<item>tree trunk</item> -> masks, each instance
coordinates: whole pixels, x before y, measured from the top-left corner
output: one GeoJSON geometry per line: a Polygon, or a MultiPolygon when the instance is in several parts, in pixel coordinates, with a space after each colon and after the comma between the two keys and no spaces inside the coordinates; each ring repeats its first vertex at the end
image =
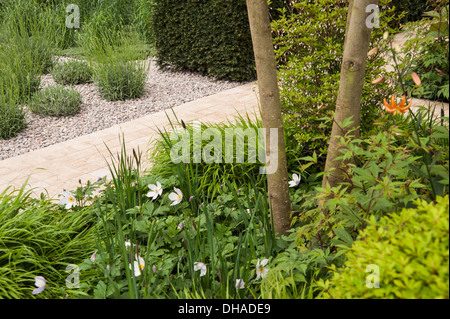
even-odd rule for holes
{"type": "Polygon", "coordinates": [[[349,135],[351,136],[358,137],[361,118],[361,99],[365,73],[367,57],[372,29],[366,26],[366,20],[371,12],[366,12],[366,8],[372,4],[378,5],[378,0],[359,0],[355,1],[351,1],[348,15],[345,40],[339,90],[336,105],[335,114],[330,141],[328,149],[325,170],[326,174],[323,177],[322,186],[324,189],[328,183],[332,188],[338,185],[345,180],[344,174],[338,169],[345,163],[341,160],[336,160],[336,157],[342,155],[339,150],[339,138],[345,136],[350,130],[357,129],[349,135]],[[341,125],[344,120],[352,117],[352,124],[344,128],[341,125]]]}
{"type": "Polygon", "coordinates": [[[272,219],[275,233],[284,234],[290,227],[290,215],[291,205],[289,195],[287,165],[283,126],[275,56],[274,52],[267,0],[247,0],[247,7],[255,59],[262,117],[263,126],[266,131],[266,157],[270,162],[266,162],[266,168],[271,167],[267,174],[269,204],[272,212],[272,219]],[[276,144],[277,151],[273,154],[270,154],[274,145],[271,144],[276,144]],[[275,140],[274,133],[278,133],[275,140]],[[274,162],[276,167],[273,169],[274,162]]]}

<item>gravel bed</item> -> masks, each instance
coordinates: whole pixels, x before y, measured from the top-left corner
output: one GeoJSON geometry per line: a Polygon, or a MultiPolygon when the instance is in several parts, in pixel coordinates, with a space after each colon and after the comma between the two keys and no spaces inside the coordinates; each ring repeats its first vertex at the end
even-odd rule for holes
{"type": "MultiPolygon", "coordinates": [[[[68,140],[151,114],[163,110],[203,97],[236,87],[245,83],[218,80],[190,72],[178,72],[160,69],[154,60],[149,59],[150,67],[143,96],[137,99],[122,101],[107,101],[101,98],[94,83],[76,85],[72,87],[83,95],[83,104],[79,113],[74,116],[54,117],[40,116],[27,111],[27,128],[14,137],[7,140],[0,140],[0,161],[5,159],[68,140]]],[[[42,75],[41,88],[56,84],[51,75],[42,75]]]]}

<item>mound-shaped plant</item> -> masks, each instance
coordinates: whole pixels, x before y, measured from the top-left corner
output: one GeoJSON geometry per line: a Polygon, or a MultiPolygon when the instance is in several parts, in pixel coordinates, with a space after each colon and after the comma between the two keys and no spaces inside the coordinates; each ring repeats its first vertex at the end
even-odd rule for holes
{"type": "Polygon", "coordinates": [[[72,60],[54,65],[52,72],[53,79],[59,84],[66,85],[73,85],[87,83],[92,81],[93,72],[89,65],[85,62],[81,61],[72,60]]]}
{"type": "Polygon", "coordinates": [[[28,107],[34,114],[53,116],[66,116],[73,115],[79,112],[80,107],[82,103],[82,95],[74,89],[67,89],[62,86],[59,85],[55,86],[47,87],[35,93],[32,97],[28,107]]]}
{"type": "Polygon", "coordinates": [[[131,99],[140,97],[143,93],[146,79],[146,69],[138,66],[137,63],[122,61],[117,61],[115,64],[112,60],[98,66],[97,65],[95,72],[95,82],[102,97],[107,100],[112,101],[131,99]]]}
{"type": "Polygon", "coordinates": [[[404,209],[399,213],[386,216],[377,221],[374,216],[370,219],[370,224],[360,235],[346,255],[347,259],[343,269],[335,271],[334,276],[330,281],[319,283],[324,290],[324,297],[337,299],[350,298],[354,299],[389,298],[414,299],[449,298],[449,199],[448,195],[444,197],[438,197],[436,204],[420,201],[416,202],[417,208],[404,209]]]}

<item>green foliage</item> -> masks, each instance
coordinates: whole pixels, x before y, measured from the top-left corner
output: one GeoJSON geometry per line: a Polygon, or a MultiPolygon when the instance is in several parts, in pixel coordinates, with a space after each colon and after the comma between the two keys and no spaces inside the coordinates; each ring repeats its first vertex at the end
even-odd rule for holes
{"type": "Polygon", "coordinates": [[[20,105],[19,97],[20,93],[17,80],[10,76],[2,75],[0,77],[0,139],[7,139],[15,136],[26,127],[26,122],[24,110],[20,105]]]}
{"type": "MultiPolygon", "coordinates": [[[[408,25],[405,30],[417,30],[417,34],[413,38],[406,41],[404,50],[410,54],[413,53],[413,56],[405,55],[412,60],[413,66],[410,68],[411,72],[416,72],[421,78],[422,85],[413,92],[416,97],[447,102],[449,102],[449,32],[448,28],[449,18],[448,0],[445,7],[445,2],[434,10],[426,13],[427,17],[420,21],[408,25]]],[[[405,85],[409,88],[415,87],[412,79],[408,78],[405,85]]]]}
{"type": "Polygon", "coordinates": [[[329,281],[318,283],[323,290],[323,297],[339,299],[348,298],[363,298],[370,299],[377,298],[388,299],[392,298],[409,299],[449,299],[449,197],[437,197],[436,203],[429,203],[424,200],[415,200],[416,208],[404,209],[398,213],[393,213],[378,220],[373,215],[370,219],[369,226],[361,233],[346,254],[347,261],[342,269],[333,269],[334,275],[329,281]],[[367,288],[366,283],[374,284],[378,281],[368,276],[377,276],[366,269],[371,265],[378,266],[379,287],[367,288]]]}
{"type": "Polygon", "coordinates": [[[264,146],[260,142],[258,138],[258,129],[262,128],[262,123],[259,119],[253,120],[248,116],[239,115],[235,118],[235,122],[221,123],[182,123],[171,123],[171,127],[175,134],[171,132],[159,132],[163,138],[154,143],[154,150],[151,155],[151,160],[154,164],[153,171],[163,177],[167,178],[177,172],[178,166],[171,157],[183,162],[195,163],[195,170],[199,189],[203,189],[214,196],[224,184],[225,180],[238,181],[242,185],[254,183],[253,187],[263,188],[265,184],[265,175],[259,173],[259,169],[262,165],[258,156],[264,146]],[[204,153],[208,148],[208,144],[210,148],[215,145],[208,153],[204,153]],[[175,149],[179,150],[176,155],[170,153],[175,149]],[[186,154],[186,150],[192,150],[186,157],[182,157],[186,154]],[[211,156],[211,161],[206,163],[207,156],[211,156]],[[186,148],[179,148],[186,142],[186,148]],[[243,155],[238,158],[237,154],[243,155]]]}
{"type": "MultiPolygon", "coordinates": [[[[338,92],[347,16],[348,1],[336,1],[322,0],[314,2],[299,0],[287,1],[287,7],[281,11],[280,17],[272,22],[272,28],[274,36],[274,44],[279,67],[279,82],[282,106],[286,127],[296,129],[295,141],[302,145],[304,151],[303,156],[311,156],[315,150],[323,164],[331,128],[331,122],[326,126],[321,126],[322,118],[331,114],[335,107],[338,92]]],[[[380,114],[379,105],[384,97],[392,94],[392,88],[386,82],[376,86],[370,83],[381,75],[382,67],[385,63],[384,54],[387,44],[382,41],[382,33],[388,29],[389,22],[397,18],[386,4],[390,1],[382,1],[383,9],[380,14],[380,28],[374,28],[372,34],[371,48],[379,47],[377,52],[368,58],[361,105],[361,128],[362,134],[368,134],[373,127],[372,123],[380,114]]]]}
{"type": "Polygon", "coordinates": [[[109,101],[113,101],[131,99],[140,97],[143,94],[146,77],[145,69],[136,70],[135,64],[126,62],[122,62],[116,63],[111,61],[111,63],[99,65],[95,70],[95,82],[102,97],[109,101]]]}
{"type": "Polygon", "coordinates": [[[395,7],[395,13],[399,15],[405,12],[405,15],[401,20],[397,21],[403,23],[416,21],[421,19],[424,12],[428,10],[432,7],[432,2],[436,2],[433,0],[396,0],[392,0],[391,4],[395,7]]]}
{"type": "Polygon", "coordinates": [[[323,248],[350,244],[360,230],[364,229],[367,220],[371,216],[378,218],[392,212],[397,212],[403,208],[409,207],[414,200],[421,198],[433,200],[438,196],[448,195],[448,176],[449,168],[448,145],[448,122],[444,127],[431,120],[423,120],[425,112],[423,111],[412,118],[414,125],[407,120],[401,124],[401,117],[395,118],[401,128],[387,124],[385,119],[378,123],[380,132],[364,139],[355,139],[341,138],[340,142],[343,148],[340,158],[350,161],[341,168],[346,177],[346,181],[335,188],[325,187],[312,191],[298,209],[308,211],[295,220],[305,224],[298,230],[298,242],[306,241],[311,247],[318,246],[323,248]],[[339,236],[340,227],[345,231],[343,236],[339,236]]]}
{"type": "Polygon", "coordinates": [[[52,70],[52,76],[55,81],[60,84],[65,85],[73,85],[87,83],[92,81],[93,73],[91,67],[87,63],[82,61],[71,60],[66,62],[56,64],[52,70]]]}
{"type": "Polygon", "coordinates": [[[140,97],[143,93],[145,84],[150,64],[144,61],[147,57],[148,53],[145,46],[142,46],[142,38],[132,29],[123,29],[114,34],[108,34],[106,30],[99,36],[87,31],[80,37],[80,43],[85,55],[93,68],[94,81],[102,97],[111,101],[131,99],[140,97]]]}
{"type": "Polygon", "coordinates": [[[73,89],[67,89],[59,85],[47,87],[35,93],[32,97],[27,107],[34,113],[42,115],[55,116],[69,116],[78,113],[82,102],[82,95],[77,91],[73,89]]]}
{"type": "MultiPolygon", "coordinates": [[[[97,230],[89,227],[94,217],[92,210],[86,208],[69,211],[64,211],[43,196],[39,199],[32,199],[32,190],[25,191],[25,184],[20,190],[14,191],[7,189],[0,195],[0,294],[0,299],[7,298],[17,299],[34,298],[31,293],[35,287],[34,282],[34,276],[44,276],[47,282],[45,290],[37,296],[52,299],[69,297],[81,297],[82,293],[76,289],[66,288],[66,279],[69,275],[65,268],[70,264],[76,265],[83,256],[89,256],[93,252],[97,230]]],[[[80,279],[84,286],[83,274],[80,279]]],[[[84,275],[88,277],[88,271],[84,275]]]]}
{"type": "Polygon", "coordinates": [[[40,85],[40,77],[45,67],[46,61],[45,56],[40,56],[39,52],[41,47],[33,44],[39,39],[25,38],[18,36],[15,38],[10,38],[10,42],[4,44],[0,46],[0,75],[7,77],[12,77],[18,88],[18,97],[21,102],[25,102],[30,98],[33,93],[37,91],[40,85]]]}
{"type": "Polygon", "coordinates": [[[199,72],[218,78],[223,78],[238,81],[254,80],[256,76],[254,57],[245,1],[239,0],[224,1],[216,0],[190,0],[186,1],[158,0],[153,3],[153,36],[158,59],[160,65],[199,72]]]}

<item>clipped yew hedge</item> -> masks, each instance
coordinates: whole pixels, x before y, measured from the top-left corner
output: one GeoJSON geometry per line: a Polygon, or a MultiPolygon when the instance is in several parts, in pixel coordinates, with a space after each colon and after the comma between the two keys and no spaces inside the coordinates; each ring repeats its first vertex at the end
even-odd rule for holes
{"type": "MultiPolygon", "coordinates": [[[[160,66],[165,67],[170,66],[179,70],[188,70],[202,73],[220,79],[225,79],[237,81],[244,81],[256,79],[256,74],[253,50],[245,0],[154,0],[152,24],[157,58],[160,66]]],[[[280,0],[278,4],[284,2],[280,0]]],[[[272,7],[277,7],[273,3],[272,7]]]]}

